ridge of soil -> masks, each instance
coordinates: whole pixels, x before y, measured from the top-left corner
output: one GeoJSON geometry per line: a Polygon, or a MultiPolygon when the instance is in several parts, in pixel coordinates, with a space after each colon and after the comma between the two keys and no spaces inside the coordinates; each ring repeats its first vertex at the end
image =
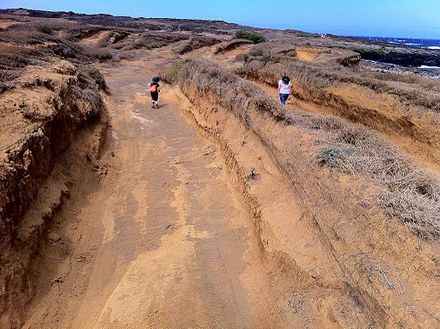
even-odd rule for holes
{"type": "Polygon", "coordinates": [[[21,76],[14,90],[6,92],[0,100],[3,119],[0,125],[2,130],[0,145],[3,157],[0,169],[0,213],[2,220],[0,229],[2,242],[1,247],[1,268],[0,279],[2,292],[0,296],[0,327],[18,326],[23,308],[34,293],[33,284],[34,260],[47,233],[47,227],[53,215],[69,195],[70,188],[75,176],[81,176],[79,168],[87,168],[87,162],[96,159],[103,143],[107,120],[98,86],[94,80],[89,77],[86,83],[80,81],[81,72],[68,62],[63,61],[56,63],[51,63],[43,68],[29,68],[21,76]],[[88,100],[81,97],[87,93],[91,96],[88,100]],[[71,91],[76,88],[77,94],[71,91]]]}

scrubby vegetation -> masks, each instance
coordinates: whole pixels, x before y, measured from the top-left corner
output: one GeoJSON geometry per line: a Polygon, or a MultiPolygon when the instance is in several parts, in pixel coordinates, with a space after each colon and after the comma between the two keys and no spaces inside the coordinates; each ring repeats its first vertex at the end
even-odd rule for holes
{"type": "Polygon", "coordinates": [[[39,31],[38,27],[29,26],[31,27],[13,27],[0,32],[0,92],[13,88],[16,80],[27,65],[42,65],[55,58],[68,59],[79,65],[82,62],[89,62],[97,60],[109,60],[113,56],[106,50],[101,50],[94,48],[80,47],[68,41],[55,38],[50,34],[44,33],[39,31]],[[45,43],[51,43],[47,46],[44,46],[45,43]]]}
{"type": "MultiPolygon", "coordinates": [[[[239,29],[239,25],[218,20],[209,21],[203,20],[180,19],[158,18],[135,18],[124,16],[115,16],[102,14],[92,15],[85,15],[62,11],[58,12],[52,12],[37,10],[30,10],[25,10],[30,17],[53,18],[60,18],[74,22],[80,22],[81,25],[98,25],[106,27],[128,28],[133,29],[155,31],[181,32],[186,31],[199,34],[207,32],[214,33],[219,35],[224,34],[229,34],[229,31],[239,29]]],[[[0,12],[8,14],[14,13],[15,9],[8,9],[4,10],[0,10],[0,12]]]]}
{"type": "Polygon", "coordinates": [[[266,38],[262,35],[259,33],[253,31],[247,30],[239,30],[241,31],[237,31],[235,35],[236,39],[242,39],[251,41],[256,44],[261,43],[266,41],[266,38]]]}
{"type": "Polygon", "coordinates": [[[362,48],[354,47],[356,48],[352,48],[352,50],[360,54],[364,59],[377,60],[382,60],[384,59],[386,54],[384,48],[371,48],[373,47],[367,48],[362,48]]]}
{"type": "Polygon", "coordinates": [[[19,77],[21,72],[28,65],[41,63],[45,61],[44,52],[40,51],[32,50],[20,45],[0,45],[0,93],[5,91],[14,87],[15,79],[19,77]]]}
{"type": "MultiPolygon", "coordinates": [[[[69,60],[77,64],[87,62],[117,60],[131,57],[127,54],[114,54],[119,50],[148,49],[159,48],[180,41],[187,40],[189,36],[181,34],[165,32],[136,32],[122,29],[110,30],[108,28],[75,24],[59,23],[43,24],[19,24],[0,31],[0,92],[13,88],[15,79],[19,77],[22,70],[27,66],[45,62],[50,56],[69,60]],[[96,44],[84,45],[77,44],[83,39],[94,36],[102,32],[106,32],[96,44]],[[53,31],[63,30],[66,38],[57,37],[53,31]]],[[[218,42],[216,38],[202,37],[197,37],[190,43],[192,48],[204,45],[209,45],[218,42]]]]}
{"type": "MultiPolygon", "coordinates": [[[[8,14],[0,30],[0,90],[3,161],[0,165],[0,214],[5,220],[0,224],[4,251],[0,256],[5,271],[0,271],[0,282],[6,283],[0,297],[0,310],[9,316],[15,327],[22,327],[18,316],[32,294],[33,284],[26,271],[35,251],[44,253],[45,226],[58,204],[50,200],[34,213],[35,197],[44,198],[42,183],[59,157],[77,137],[87,148],[75,146],[81,166],[95,164],[91,154],[99,151],[105,131],[92,127],[107,116],[102,92],[110,94],[103,76],[95,66],[108,68],[115,96],[107,98],[110,111],[125,114],[114,116],[114,128],[144,128],[142,117],[150,113],[134,113],[146,90],[143,71],[152,72],[171,65],[162,75],[163,81],[176,84],[181,88],[167,88],[163,109],[151,115],[168,120],[157,120],[161,141],[165,130],[191,137],[180,117],[180,109],[191,114],[197,126],[211,137],[207,150],[198,150],[198,142],[192,151],[215,165],[215,176],[222,158],[227,169],[231,191],[242,197],[256,235],[256,258],[268,260],[268,278],[278,274],[273,303],[298,317],[300,327],[387,327],[394,324],[404,327],[435,323],[435,290],[425,290],[437,283],[437,247],[440,236],[440,179],[435,175],[440,163],[440,82],[427,73],[361,60],[365,58],[408,62],[410,51],[389,47],[383,44],[328,35],[324,37],[295,31],[253,30],[218,21],[151,19],[20,10],[12,20],[8,14]],[[282,73],[288,73],[293,83],[293,95],[284,109],[279,104],[276,87],[282,73]],[[29,209],[39,223],[28,223],[25,212],[29,209]],[[25,245],[29,246],[29,255],[22,253],[25,245]],[[115,63],[123,58],[134,62],[115,63]],[[189,56],[180,56],[203,47],[189,56]]],[[[81,267],[65,276],[64,267],[55,262],[56,271],[63,275],[45,275],[51,298],[61,292],[84,293],[83,287],[73,282],[85,269],[81,267]]],[[[109,143],[101,159],[114,179],[119,176],[120,143],[133,143],[129,137],[119,133],[118,143],[109,143]]],[[[63,171],[54,170],[57,191],[64,193],[77,181],[68,179],[72,164],[70,154],[62,164],[63,171]]],[[[49,313],[30,310],[33,318],[57,325],[64,314],[55,307],[49,313]]],[[[72,228],[69,223],[54,221],[66,229],[56,248],[49,239],[50,247],[61,259],[72,228]]],[[[81,259],[90,246],[86,243],[84,250],[74,248],[83,235],[77,230],[73,247],[81,259]]],[[[74,216],[73,220],[89,230],[90,222],[74,216]]],[[[78,181],[94,182],[87,172],[82,172],[78,181]]],[[[174,146],[170,159],[182,153],[174,146]]],[[[44,306],[47,292],[41,288],[44,306]]],[[[60,298],[66,300],[72,297],[63,293],[60,298]]],[[[180,143],[171,137],[171,146],[180,143]]],[[[423,57],[410,59],[417,64],[423,57]]],[[[77,264],[77,256],[69,260],[77,264]]]]}

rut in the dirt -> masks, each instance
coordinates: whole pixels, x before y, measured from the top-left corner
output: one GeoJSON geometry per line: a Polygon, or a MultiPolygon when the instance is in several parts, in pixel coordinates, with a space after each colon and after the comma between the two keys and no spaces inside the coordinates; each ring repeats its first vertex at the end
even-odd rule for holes
{"type": "Polygon", "coordinates": [[[88,185],[81,185],[76,195],[82,196],[68,204],[59,216],[66,221],[54,228],[70,246],[67,257],[59,253],[60,245],[48,246],[43,260],[48,272],[40,272],[39,294],[29,309],[29,318],[24,328],[77,328],[142,327],[146,325],[151,328],[188,327],[234,327],[263,328],[282,325],[284,310],[273,306],[277,302],[271,292],[267,271],[262,264],[258,239],[253,230],[250,219],[240,197],[231,185],[219,147],[199,135],[190,120],[183,116],[181,100],[175,97],[173,89],[162,92],[161,109],[150,110],[145,85],[145,78],[161,60],[159,52],[154,63],[138,62],[115,68],[102,68],[112,92],[108,105],[112,119],[112,139],[103,157],[108,160],[109,174],[93,192],[88,185]],[[49,283],[53,277],[62,277],[61,282],[49,283]],[[70,226],[75,226],[75,234],[70,235],[70,226]],[[54,256],[61,264],[53,264],[54,256]],[[98,221],[99,225],[90,225],[94,221],[98,221]]]}

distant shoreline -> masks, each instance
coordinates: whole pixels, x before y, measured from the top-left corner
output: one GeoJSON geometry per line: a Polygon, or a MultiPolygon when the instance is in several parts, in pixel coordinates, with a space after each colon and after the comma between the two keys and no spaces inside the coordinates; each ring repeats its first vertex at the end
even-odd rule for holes
{"type": "Polygon", "coordinates": [[[387,43],[393,45],[400,46],[404,46],[419,49],[436,50],[440,50],[440,40],[436,39],[428,39],[406,38],[400,38],[368,37],[357,37],[355,38],[363,39],[371,41],[378,41],[387,43]]]}

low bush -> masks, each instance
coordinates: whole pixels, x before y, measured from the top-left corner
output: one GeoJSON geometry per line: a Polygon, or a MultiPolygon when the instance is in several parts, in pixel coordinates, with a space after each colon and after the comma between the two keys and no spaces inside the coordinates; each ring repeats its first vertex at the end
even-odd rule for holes
{"type": "Polygon", "coordinates": [[[247,30],[238,30],[235,35],[236,39],[242,39],[249,40],[256,44],[258,44],[266,41],[266,38],[262,35],[259,33],[253,31],[247,30]]]}
{"type": "Polygon", "coordinates": [[[22,71],[27,65],[36,64],[44,61],[47,54],[44,49],[32,49],[26,46],[10,44],[0,44],[0,93],[10,89],[14,88],[15,81],[20,75],[22,71]]]}
{"type": "Polygon", "coordinates": [[[40,45],[44,44],[48,42],[54,42],[55,38],[50,34],[41,32],[36,28],[32,26],[26,26],[14,25],[0,32],[0,41],[13,44],[20,45],[40,45]]]}
{"type": "Polygon", "coordinates": [[[50,49],[52,49],[53,53],[65,59],[69,59],[78,58],[82,51],[81,48],[75,45],[66,43],[61,43],[54,45],[50,46],[50,49]]]}
{"type": "Polygon", "coordinates": [[[108,94],[109,93],[109,89],[105,80],[103,76],[99,70],[91,66],[87,66],[81,65],[78,71],[78,79],[80,83],[85,85],[85,87],[89,86],[91,85],[90,81],[93,81],[95,83],[99,90],[101,90],[108,94]]]}

